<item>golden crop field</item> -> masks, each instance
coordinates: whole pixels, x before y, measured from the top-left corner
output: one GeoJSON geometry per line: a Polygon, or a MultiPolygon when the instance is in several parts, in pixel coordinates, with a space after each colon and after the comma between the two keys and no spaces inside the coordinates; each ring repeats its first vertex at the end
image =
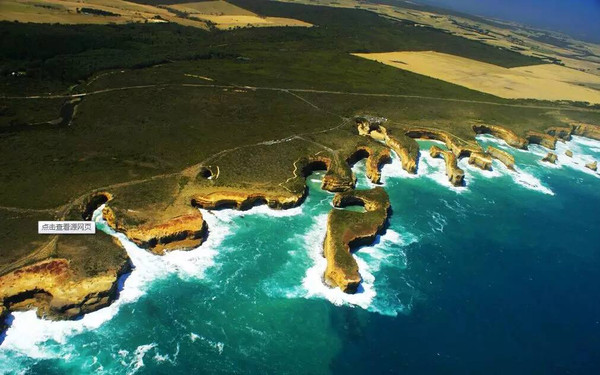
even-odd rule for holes
{"type": "Polygon", "coordinates": [[[600,87],[600,77],[562,66],[550,64],[545,64],[512,68],[507,68],[462,57],[431,51],[414,52],[361,53],[354,55],[379,62],[398,68],[466,87],[475,90],[510,99],[525,99],[582,101],[596,104],[600,104],[600,91],[592,87],[600,87]]]}

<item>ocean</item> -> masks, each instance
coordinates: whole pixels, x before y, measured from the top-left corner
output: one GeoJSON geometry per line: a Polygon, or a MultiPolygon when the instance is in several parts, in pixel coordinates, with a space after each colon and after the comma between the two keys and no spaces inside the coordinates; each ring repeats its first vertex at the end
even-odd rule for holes
{"type": "MultiPolygon", "coordinates": [[[[189,252],[174,251],[162,257],[147,253],[107,227],[96,211],[97,228],[120,239],[136,267],[123,281],[119,298],[114,304],[75,321],[50,322],[37,319],[33,311],[16,313],[0,347],[0,373],[31,374],[148,374],[153,373],[184,374],[457,374],[474,373],[497,374],[596,374],[600,372],[600,175],[583,167],[586,161],[600,160],[600,143],[575,136],[572,142],[557,144],[558,166],[540,162],[547,150],[534,145],[527,151],[514,150],[491,136],[478,136],[481,145],[491,144],[515,154],[519,173],[511,172],[495,160],[492,172],[473,169],[464,158],[459,164],[466,172],[466,187],[451,187],[446,178],[443,160],[430,158],[428,148],[435,142],[423,141],[418,173],[415,177],[404,172],[397,157],[382,169],[383,181],[393,209],[387,230],[372,244],[354,252],[363,280],[361,292],[352,296],[324,286],[321,279],[326,263],[321,254],[326,220],[333,194],[320,190],[321,172],[308,176],[309,194],[303,206],[279,212],[263,206],[243,212],[228,210],[202,211],[210,229],[207,243],[189,252]],[[575,153],[572,159],[563,155],[567,148],[575,153]]],[[[354,166],[359,189],[370,188],[363,161],[354,166]]]]}

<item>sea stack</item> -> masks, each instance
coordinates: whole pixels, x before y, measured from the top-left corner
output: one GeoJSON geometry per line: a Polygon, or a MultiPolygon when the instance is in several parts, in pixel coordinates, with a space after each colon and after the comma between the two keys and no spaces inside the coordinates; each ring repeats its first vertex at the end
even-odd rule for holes
{"type": "Polygon", "coordinates": [[[586,167],[591,170],[593,171],[597,171],[597,162],[595,161],[593,162],[592,162],[585,164],[585,168],[586,167]]]}
{"type": "Polygon", "coordinates": [[[351,253],[352,249],[362,245],[371,244],[375,239],[376,235],[382,231],[388,218],[390,206],[389,197],[383,188],[377,187],[370,190],[353,190],[335,194],[332,204],[335,208],[330,211],[327,223],[327,232],[323,246],[323,255],[327,260],[327,266],[324,276],[325,282],[332,287],[338,287],[345,293],[356,293],[361,280],[357,263],[351,253]],[[364,206],[365,212],[359,212],[340,209],[352,205],[364,206]]]}
{"type": "Polygon", "coordinates": [[[452,185],[456,186],[460,186],[464,185],[464,172],[457,164],[457,158],[452,152],[443,150],[434,144],[430,149],[430,155],[435,158],[441,157],[445,160],[446,170],[446,174],[448,178],[452,185]]]}
{"type": "Polygon", "coordinates": [[[557,155],[551,152],[549,152],[542,160],[542,161],[547,162],[552,164],[556,164],[557,156],[557,155]]]}

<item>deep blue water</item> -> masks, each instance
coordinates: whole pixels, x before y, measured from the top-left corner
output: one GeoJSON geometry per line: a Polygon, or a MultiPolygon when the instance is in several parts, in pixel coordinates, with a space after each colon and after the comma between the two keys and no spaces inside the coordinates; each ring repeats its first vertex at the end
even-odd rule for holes
{"type": "MultiPolygon", "coordinates": [[[[228,211],[204,212],[211,230],[208,243],[189,253],[176,252],[161,258],[149,254],[122,239],[137,269],[127,278],[119,302],[75,322],[47,322],[36,319],[33,312],[17,313],[0,351],[0,372],[46,374],[111,373],[301,374],[430,373],[543,374],[597,374],[600,369],[600,177],[582,168],[583,160],[600,159],[600,143],[580,140],[559,147],[560,168],[548,168],[538,162],[546,151],[535,147],[529,152],[514,151],[520,171],[517,176],[495,162],[493,172],[479,172],[460,162],[467,172],[467,188],[447,187],[441,160],[430,159],[424,141],[418,177],[412,179],[399,170],[398,160],[384,168],[384,180],[393,208],[389,227],[373,246],[357,250],[365,292],[351,297],[325,287],[319,280],[325,266],[320,251],[332,195],[319,189],[319,173],[309,177],[310,194],[303,207],[277,213],[262,207],[243,213],[228,211]],[[567,147],[576,152],[574,161],[560,155],[567,147]]],[[[364,176],[364,162],[355,166],[360,189],[370,186],[364,176]]],[[[496,142],[491,138],[482,137],[481,144],[496,142]]],[[[101,221],[98,228],[109,231],[101,221]]]]}

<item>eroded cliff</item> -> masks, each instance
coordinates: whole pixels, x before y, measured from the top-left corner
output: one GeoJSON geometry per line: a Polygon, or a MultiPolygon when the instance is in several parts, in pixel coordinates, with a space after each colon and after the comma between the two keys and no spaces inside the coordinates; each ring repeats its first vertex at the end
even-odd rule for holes
{"type": "Polygon", "coordinates": [[[430,155],[435,158],[439,157],[443,157],[445,161],[446,170],[446,174],[448,178],[452,185],[456,186],[460,186],[464,185],[464,177],[465,173],[458,165],[456,156],[452,152],[443,150],[437,146],[433,145],[430,149],[430,155]]]}
{"type": "Polygon", "coordinates": [[[370,190],[354,190],[336,194],[333,200],[334,207],[329,214],[327,222],[327,232],[323,246],[323,254],[327,261],[327,266],[324,276],[326,283],[333,287],[338,287],[346,293],[355,293],[360,283],[361,279],[357,263],[351,253],[358,246],[372,243],[378,233],[382,231],[387,220],[390,206],[388,194],[380,186],[370,190]],[[360,212],[345,210],[341,208],[353,205],[362,205],[366,212],[360,212]]]}

